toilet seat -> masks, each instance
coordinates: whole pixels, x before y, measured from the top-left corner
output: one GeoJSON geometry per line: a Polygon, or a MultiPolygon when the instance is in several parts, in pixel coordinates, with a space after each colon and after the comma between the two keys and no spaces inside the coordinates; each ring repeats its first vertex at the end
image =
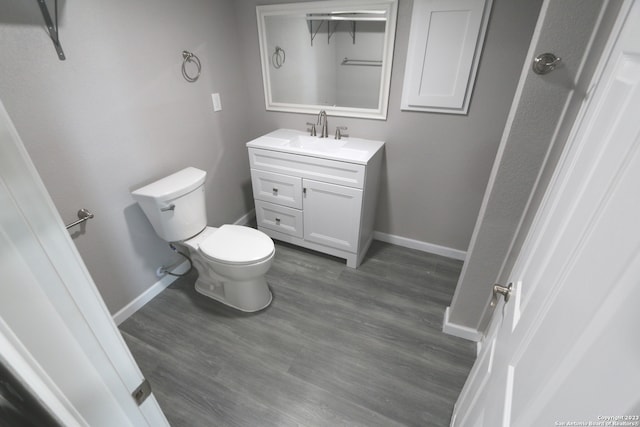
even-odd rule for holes
{"type": "Polygon", "coordinates": [[[200,252],[207,258],[220,263],[238,265],[259,263],[271,257],[274,252],[274,244],[271,238],[261,231],[244,226],[225,224],[203,240],[199,245],[200,252]]]}

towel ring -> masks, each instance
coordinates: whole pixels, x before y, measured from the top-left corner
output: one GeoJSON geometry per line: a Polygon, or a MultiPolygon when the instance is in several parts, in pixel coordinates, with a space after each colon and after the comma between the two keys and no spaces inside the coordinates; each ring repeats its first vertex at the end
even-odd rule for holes
{"type": "Polygon", "coordinates": [[[182,69],[182,74],[185,79],[189,82],[193,82],[197,81],[200,75],[201,71],[201,63],[198,57],[192,53],[185,50],[182,53],[183,58],[182,69]],[[191,76],[186,69],[186,64],[191,62],[195,63],[197,67],[197,73],[195,76],[191,76]]]}
{"type": "Polygon", "coordinates": [[[281,68],[281,67],[284,63],[286,59],[286,54],[284,50],[278,46],[275,47],[275,52],[273,53],[272,58],[273,66],[277,69],[281,68]]]}

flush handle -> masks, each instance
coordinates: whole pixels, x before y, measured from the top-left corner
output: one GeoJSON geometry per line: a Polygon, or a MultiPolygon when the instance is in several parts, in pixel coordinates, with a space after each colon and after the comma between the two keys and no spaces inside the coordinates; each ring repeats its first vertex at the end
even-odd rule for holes
{"type": "Polygon", "coordinates": [[[169,206],[161,208],[160,210],[161,212],[174,211],[175,209],[175,204],[170,204],[169,206]]]}
{"type": "Polygon", "coordinates": [[[509,301],[511,295],[513,284],[509,283],[507,287],[502,286],[496,283],[493,287],[493,296],[491,302],[491,306],[494,307],[496,306],[500,295],[504,296],[505,304],[509,301]]]}

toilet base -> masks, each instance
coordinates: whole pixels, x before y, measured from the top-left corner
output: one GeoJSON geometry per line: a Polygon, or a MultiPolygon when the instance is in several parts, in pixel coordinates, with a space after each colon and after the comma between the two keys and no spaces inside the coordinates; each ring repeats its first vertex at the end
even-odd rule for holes
{"type": "Polygon", "coordinates": [[[251,264],[238,264],[222,263],[204,256],[200,249],[200,242],[214,236],[217,229],[207,226],[204,231],[193,238],[182,242],[189,250],[193,266],[199,273],[195,286],[196,291],[201,294],[235,309],[245,312],[257,312],[269,306],[272,300],[272,295],[267,283],[265,276],[271,266],[275,251],[262,260],[251,264]]]}
{"type": "Polygon", "coordinates": [[[195,290],[199,293],[237,310],[248,313],[255,312],[262,310],[269,306],[272,301],[272,294],[263,276],[254,280],[239,282],[220,282],[216,283],[198,278],[195,284],[195,290]]]}

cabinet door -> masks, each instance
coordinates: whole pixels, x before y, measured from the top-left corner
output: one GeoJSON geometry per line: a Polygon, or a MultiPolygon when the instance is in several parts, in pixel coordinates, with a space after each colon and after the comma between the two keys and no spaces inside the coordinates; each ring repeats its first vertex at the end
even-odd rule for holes
{"type": "Polygon", "coordinates": [[[303,179],[303,218],[304,240],[351,252],[356,252],[359,234],[360,217],[362,200],[362,190],[348,187],[303,179]]]}
{"type": "Polygon", "coordinates": [[[472,90],[484,38],[492,0],[414,0],[401,106],[403,110],[427,111],[460,114],[466,114],[472,90]]]}

